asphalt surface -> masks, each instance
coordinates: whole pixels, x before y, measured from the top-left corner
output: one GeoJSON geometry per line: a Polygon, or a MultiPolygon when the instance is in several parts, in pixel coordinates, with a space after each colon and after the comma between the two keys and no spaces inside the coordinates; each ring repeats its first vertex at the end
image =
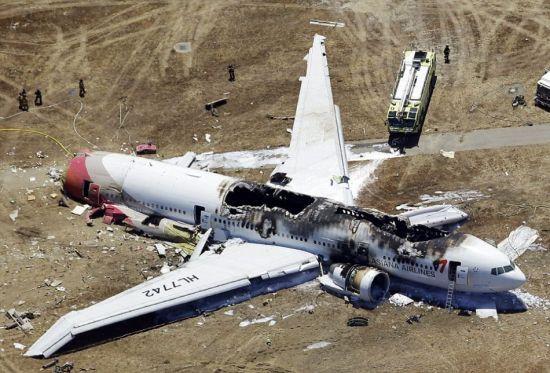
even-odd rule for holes
{"type": "MultiPolygon", "coordinates": [[[[417,146],[404,149],[404,155],[433,154],[438,154],[441,150],[448,151],[464,151],[473,150],[492,149],[510,146],[523,146],[550,143],[550,124],[528,126],[499,128],[491,129],[483,129],[462,133],[443,133],[423,134],[421,135],[417,146]]],[[[354,142],[351,151],[356,154],[374,151],[380,151],[389,150],[387,143],[387,139],[375,139],[366,141],[354,142]]]]}

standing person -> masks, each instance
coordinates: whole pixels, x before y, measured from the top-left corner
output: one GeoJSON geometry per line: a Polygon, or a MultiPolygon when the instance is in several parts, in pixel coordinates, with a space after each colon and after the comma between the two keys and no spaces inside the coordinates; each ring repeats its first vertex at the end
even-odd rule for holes
{"type": "Polygon", "coordinates": [[[35,90],[35,102],[34,100],[35,106],[41,106],[43,103],[42,98],[42,94],[40,90],[40,89],[37,88],[36,92],[35,90]]]}
{"type": "Polygon", "coordinates": [[[19,109],[23,111],[28,111],[28,102],[26,94],[26,91],[23,87],[23,89],[19,94],[18,100],[19,102],[19,109]]]}
{"type": "Polygon", "coordinates": [[[79,81],[79,96],[84,99],[86,91],[83,80],[81,78],[79,81]]]}
{"type": "Polygon", "coordinates": [[[229,75],[229,79],[227,79],[231,82],[235,81],[235,66],[233,64],[229,64],[227,68],[228,70],[229,75]]]}
{"type": "Polygon", "coordinates": [[[445,64],[449,64],[450,62],[449,56],[450,52],[450,49],[448,45],[446,45],[444,51],[444,59],[445,64]]]}

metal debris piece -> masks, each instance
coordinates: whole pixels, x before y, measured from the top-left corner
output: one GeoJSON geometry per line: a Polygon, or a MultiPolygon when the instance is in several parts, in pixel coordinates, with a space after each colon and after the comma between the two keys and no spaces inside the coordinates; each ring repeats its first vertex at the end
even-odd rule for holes
{"type": "Polygon", "coordinates": [[[440,153],[441,155],[448,158],[452,158],[451,159],[455,157],[455,152],[453,151],[446,151],[442,149],[441,148],[440,153]]]}
{"type": "Polygon", "coordinates": [[[293,116],[276,116],[269,114],[268,114],[265,116],[269,119],[276,120],[293,120],[296,118],[293,116]]]}
{"type": "Polygon", "coordinates": [[[419,323],[420,323],[421,320],[420,319],[424,316],[421,314],[417,314],[415,315],[409,316],[406,321],[408,324],[419,323]]]}
{"type": "Polygon", "coordinates": [[[362,326],[368,326],[369,322],[369,319],[364,317],[353,317],[347,320],[347,326],[353,327],[362,326]]]}
{"type": "Polygon", "coordinates": [[[14,323],[5,327],[6,329],[10,329],[18,327],[25,333],[33,329],[33,327],[29,320],[30,318],[34,318],[34,314],[29,312],[25,313],[20,313],[14,309],[10,309],[6,312],[6,316],[14,323]]]}
{"type": "Polygon", "coordinates": [[[227,102],[227,98],[223,98],[221,99],[215,100],[211,102],[205,104],[205,110],[210,111],[212,115],[217,116],[218,116],[217,108],[220,106],[225,105],[227,102]]]}
{"type": "Polygon", "coordinates": [[[345,23],[341,22],[332,21],[328,21],[315,19],[310,19],[310,24],[315,25],[325,26],[332,27],[345,27],[345,23]]]}
{"type": "Polygon", "coordinates": [[[86,204],[81,206],[77,206],[70,212],[73,214],[77,215],[81,215],[92,206],[86,204]]]}
{"type": "Polygon", "coordinates": [[[166,248],[163,244],[159,243],[157,243],[154,245],[157,252],[160,257],[162,257],[166,256],[166,248]]]}
{"type": "Polygon", "coordinates": [[[57,365],[59,360],[58,359],[54,359],[54,360],[50,362],[43,365],[42,364],[42,368],[43,370],[54,367],[56,365],[57,365]]]}

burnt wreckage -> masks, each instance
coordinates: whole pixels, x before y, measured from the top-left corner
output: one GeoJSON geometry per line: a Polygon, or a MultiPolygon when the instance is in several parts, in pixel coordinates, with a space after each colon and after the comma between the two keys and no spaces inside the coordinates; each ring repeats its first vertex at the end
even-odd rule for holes
{"type": "Polygon", "coordinates": [[[385,214],[376,210],[350,207],[325,198],[310,196],[253,182],[237,181],[227,187],[219,215],[228,220],[220,219],[222,223],[256,231],[262,239],[276,243],[282,239],[296,240],[298,248],[300,242],[312,241],[320,246],[321,251],[324,246],[328,255],[322,255],[324,260],[335,261],[350,261],[354,263],[368,264],[368,244],[387,247],[395,250],[396,255],[406,257],[424,257],[427,253],[444,252],[453,236],[440,229],[418,225],[412,226],[402,218],[385,214]]]}

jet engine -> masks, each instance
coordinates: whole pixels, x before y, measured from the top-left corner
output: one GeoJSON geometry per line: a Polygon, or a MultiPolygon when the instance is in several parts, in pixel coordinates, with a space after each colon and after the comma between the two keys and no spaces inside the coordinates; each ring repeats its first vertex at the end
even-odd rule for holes
{"type": "Polygon", "coordinates": [[[330,266],[329,275],[335,284],[344,290],[353,294],[365,301],[373,303],[377,303],[383,300],[389,289],[390,280],[388,274],[375,268],[358,265],[337,263],[330,266]]]}

